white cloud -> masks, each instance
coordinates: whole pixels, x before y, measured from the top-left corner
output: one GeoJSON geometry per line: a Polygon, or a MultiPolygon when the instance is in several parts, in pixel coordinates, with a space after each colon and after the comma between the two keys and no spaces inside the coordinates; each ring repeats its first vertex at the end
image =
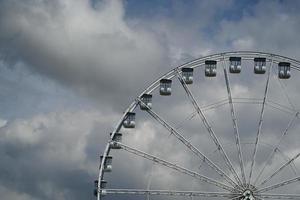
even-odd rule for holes
{"type": "Polygon", "coordinates": [[[296,52],[300,43],[299,42],[297,34],[299,31],[299,14],[295,9],[299,4],[294,5],[289,2],[282,3],[278,1],[266,2],[268,1],[260,1],[254,5],[250,12],[244,12],[240,20],[231,20],[223,19],[220,25],[221,29],[216,36],[217,41],[220,41],[220,44],[228,43],[230,48],[238,50],[255,50],[281,54],[291,57],[299,58],[296,52]]]}
{"type": "Polygon", "coordinates": [[[0,119],[0,128],[6,125],[7,124],[7,120],[0,119]]]}
{"type": "Polygon", "coordinates": [[[100,96],[103,101],[106,99],[114,100],[118,99],[111,96],[112,92],[119,95],[128,93],[133,94],[140,88],[136,88],[137,84],[154,77],[157,73],[158,69],[164,67],[167,62],[165,54],[165,47],[160,44],[155,35],[146,29],[139,27],[130,27],[124,19],[124,10],[122,1],[118,0],[106,1],[100,2],[96,9],[92,7],[88,1],[36,1],[35,0],[22,2],[16,1],[9,1],[2,3],[0,28],[6,31],[1,33],[1,38],[6,39],[15,36],[10,44],[18,58],[34,70],[67,84],[72,85],[74,89],[91,96],[100,96]]]}
{"type": "MultiPolygon", "coordinates": [[[[97,137],[96,143],[101,144],[108,139],[107,135],[102,133],[103,129],[99,129],[99,125],[107,124],[116,119],[114,115],[105,115],[96,111],[88,110],[66,111],[44,114],[40,114],[27,119],[17,119],[9,122],[4,126],[0,128],[0,144],[2,161],[6,160],[0,167],[2,171],[6,171],[6,173],[2,174],[0,179],[0,183],[4,185],[10,184],[10,188],[23,194],[15,199],[23,199],[22,195],[27,198],[26,196],[43,197],[49,199],[68,199],[68,196],[77,196],[74,194],[70,194],[70,188],[72,184],[84,184],[77,181],[73,183],[68,176],[73,176],[73,180],[85,175],[85,179],[90,179],[89,176],[94,177],[97,173],[97,166],[99,162],[99,154],[90,154],[94,152],[90,148],[90,137],[97,137]],[[19,178],[23,180],[24,177],[27,181],[14,182],[15,178],[14,174],[20,174],[19,178]],[[46,187],[39,187],[42,185],[46,187]]],[[[6,191],[1,191],[6,195],[11,195],[6,191]]],[[[93,146],[98,150],[97,146],[93,146]]]]}
{"type": "Polygon", "coordinates": [[[1,198],[4,199],[8,200],[13,199],[31,200],[36,200],[36,198],[34,198],[34,197],[24,193],[19,193],[13,190],[9,190],[11,189],[5,187],[1,185],[0,186],[0,190],[1,198]]]}
{"type": "Polygon", "coordinates": [[[109,123],[113,119],[109,116],[104,117],[100,112],[92,111],[66,111],[37,115],[29,119],[17,119],[8,123],[0,129],[1,141],[7,143],[18,146],[24,146],[24,148],[41,148],[39,153],[42,159],[51,160],[56,162],[65,163],[69,165],[76,165],[84,167],[84,163],[86,162],[86,154],[85,149],[87,145],[87,138],[94,130],[97,123],[109,123]]]}

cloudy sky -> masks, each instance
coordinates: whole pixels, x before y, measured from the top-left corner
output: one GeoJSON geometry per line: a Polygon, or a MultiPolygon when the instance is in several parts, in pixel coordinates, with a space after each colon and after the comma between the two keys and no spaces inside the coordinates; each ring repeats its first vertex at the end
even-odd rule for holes
{"type": "MultiPolygon", "coordinates": [[[[143,89],[158,77],[175,67],[193,59],[218,52],[238,50],[251,50],[268,52],[299,59],[300,1],[286,0],[271,1],[247,0],[150,0],[0,0],[0,178],[0,197],[5,200],[68,200],[93,199],[93,181],[97,177],[100,155],[103,150],[111,132],[125,109],[143,89]]],[[[135,157],[125,152],[114,152],[114,173],[107,176],[111,188],[146,188],[151,178],[151,188],[161,189],[214,190],[196,181],[190,184],[191,178],[164,169],[135,157]]],[[[124,143],[198,170],[199,165],[193,156],[158,124],[153,121],[147,114],[137,111],[141,121],[133,132],[124,129],[124,143]]],[[[194,111],[186,99],[178,83],[174,83],[174,95],[168,99],[157,96],[152,99],[156,101],[155,109],[176,126],[194,111]]],[[[203,106],[227,97],[223,77],[216,78],[210,82],[197,72],[200,77],[191,88],[203,106]]],[[[266,76],[261,77],[253,76],[253,69],[249,68],[240,78],[233,77],[233,96],[262,98],[266,76]]],[[[280,85],[274,72],[271,76],[270,98],[276,99],[279,104],[300,107],[297,85],[299,81],[295,76],[288,82],[280,85]],[[282,94],[283,87],[288,87],[289,96],[282,94]]],[[[224,106],[206,113],[214,126],[226,148],[230,151],[230,140],[233,140],[229,107],[224,106]],[[217,113],[226,113],[223,117],[217,113]]],[[[267,143],[276,143],[276,139],[286,127],[292,116],[267,108],[265,113],[271,116],[266,122],[263,140],[267,143]]],[[[236,106],[240,120],[241,139],[245,141],[255,134],[261,107],[236,106]]],[[[195,117],[184,124],[184,128],[180,129],[191,140],[203,147],[202,151],[209,154],[214,150],[213,145],[199,119],[195,117]]],[[[297,151],[297,123],[291,131],[291,137],[283,148],[287,156],[293,156],[297,151]]],[[[201,172],[215,177],[212,172],[201,168],[201,172]]],[[[277,165],[287,157],[279,156],[277,165]]],[[[245,145],[245,157],[249,151],[249,146],[245,145]]],[[[264,158],[258,157],[258,165],[264,158]]],[[[211,159],[220,159],[214,154],[211,159]]],[[[290,191],[298,191],[294,186],[290,191]]],[[[236,155],[230,155],[233,161],[236,155]]]]}

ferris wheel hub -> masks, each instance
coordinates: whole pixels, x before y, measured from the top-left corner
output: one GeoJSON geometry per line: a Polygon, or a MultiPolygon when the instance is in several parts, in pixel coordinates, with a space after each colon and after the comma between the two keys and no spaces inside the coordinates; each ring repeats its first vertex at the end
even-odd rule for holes
{"type": "Polygon", "coordinates": [[[248,189],[243,192],[241,200],[255,200],[255,198],[252,191],[249,189],[248,189]]]}
{"type": "Polygon", "coordinates": [[[234,198],[235,198],[239,200],[256,200],[256,199],[255,195],[254,195],[257,190],[258,189],[254,186],[250,184],[242,184],[244,185],[236,186],[233,196],[231,197],[234,198]],[[240,188],[243,188],[243,190],[240,190],[240,188]]]}

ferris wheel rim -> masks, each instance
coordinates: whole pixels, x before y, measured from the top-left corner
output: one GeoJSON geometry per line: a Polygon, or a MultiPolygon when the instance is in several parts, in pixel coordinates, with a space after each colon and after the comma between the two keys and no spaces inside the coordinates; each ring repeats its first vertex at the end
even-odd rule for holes
{"type": "MultiPolygon", "coordinates": [[[[179,70],[185,67],[196,68],[204,66],[204,61],[208,59],[212,59],[218,61],[218,62],[224,60],[230,56],[239,56],[243,59],[248,60],[252,59],[256,57],[265,57],[267,60],[277,64],[282,61],[289,62],[291,63],[291,69],[296,69],[294,70],[300,71],[300,61],[290,57],[284,56],[278,54],[256,51],[227,51],[229,52],[224,52],[203,56],[178,66],[172,69],[166,73],[162,75],[154,81],[135,98],[132,102],[126,109],[117,124],[113,130],[111,134],[110,139],[107,143],[105,149],[103,153],[103,158],[100,164],[98,180],[98,188],[100,188],[100,181],[102,180],[104,172],[103,165],[104,167],[105,158],[109,155],[111,148],[110,143],[115,134],[121,129],[123,121],[126,116],[126,113],[131,112],[139,105],[141,96],[144,94],[149,94],[159,87],[159,81],[162,79],[173,79],[178,73],[180,74],[179,70]]],[[[97,195],[97,200],[101,200],[101,195],[97,195]]],[[[265,188],[258,190],[265,190],[265,188]]]]}

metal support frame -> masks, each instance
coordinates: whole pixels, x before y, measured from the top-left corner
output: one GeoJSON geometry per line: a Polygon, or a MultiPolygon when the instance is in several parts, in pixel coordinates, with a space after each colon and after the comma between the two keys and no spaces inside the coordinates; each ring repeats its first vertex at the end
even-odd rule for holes
{"type": "Polygon", "coordinates": [[[240,168],[243,182],[243,184],[246,184],[245,169],[244,165],[243,156],[241,148],[239,132],[237,123],[237,119],[235,113],[235,111],[233,103],[231,91],[229,78],[228,75],[225,64],[225,60],[223,58],[223,63],[222,61],[223,67],[225,80],[228,97],[230,108],[232,121],[233,123],[234,134],[235,138],[235,142],[237,149],[239,161],[240,168]]]}
{"type": "MultiPolygon", "coordinates": [[[[241,198],[240,194],[236,193],[213,192],[192,191],[188,191],[166,190],[156,190],[130,189],[104,189],[99,191],[102,192],[100,191],[105,191],[106,194],[119,195],[137,195],[158,196],[171,196],[192,197],[197,197],[216,198],[222,198],[220,197],[228,198],[232,199],[241,198]]],[[[265,193],[267,194],[258,194],[254,195],[259,199],[288,199],[295,200],[300,199],[300,195],[294,194],[269,194],[265,193]]]]}
{"type": "Polygon", "coordinates": [[[285,186],[293,183],[298,182],[300,181],[300,177],[295,177],[297,178],[290,179],[276,184],[260,189],[255,192],[260,193],[261,193],[269,191],[285,186]]]}
{"type": "Polygon", "coordinates": [[[291,194],[287,195],[288,194],[258,194],[257,196],[264,199],[292,199],[292,200],[296,199],[294,200],[298,199],[298,200],[300,199],[300,195],[295,194],[291,194]]]}
{"type": "Polygon", "coordinates": [[[213,141],[218,149],[226,164],[230,171],[233,175],[239,186],[243,184],[242,183],[230,160],[229,159],[224,149],[219,140],[215,134],[212,128],[203,112],[198,104],[195,99],[193,95],[184,81],[179,71],[177,69],[177,74],[178,78],[184,89],[186,93],[188,98],[194,107],[202,121],[210,136],[213,141]]]}
{"type": "Polygon", "coordinates": [[[211,192],[191,191],[186,191],[166,190],[152,190],[132,189],[105,189],[105,192],[108,194],[121,194],[140,195],[148,195],[167,196],[176,196],[195,197],[214,197],[218,198],[223,197],[230,198],[234,195],[238,196],[239,194],[226,193],[218,192],[211,192]]]}
{"type": "Polygon", "coordinates": [[[122,149],[126,151],[154,162],[167,167],[173,169],[177,171],[195,178],[205,183],[207,183],[213,185],[217,187],[231,192],[234,191],[234,188],[218,181],[212,179],[193,171],[187,169],[178,165],[164,160],[160,158],[149,154],[134,148],[128,146],[124,144],[117,142],[117,144],[121,146],[122,149]]]}
{"type": "MultiPolygon", "coordinates": [[[[217,172],[220,176],[224,178],[224,180],[233,186],[233,187],[238,186],[232,179],[215,164],[197,148],[190,142],[181,134],[174,128],[168,123],[160,116],[151,109],[147,109],[147,112],[158,122],[164,127],[182,143],[189,149],[198,157],[204,162],[212,169],[217,172]]],[[[140,99],[136,99],[139,103],[143,103],[140,99]]]]}
{"type": "Polygon", "coordinates": [[[255,141],[255,145],[254,150],[252,156],[250,171],[249,176],[248,185],[252,184],[251,183],[252,174],[254,165],[255,164],[255,160],[257,152],[257,148],[259,141],[260,136],[263,122],[263,118],[264,114],[266,101],[269,85],[270,76],[271,70],[273,66],[273,59],[272,59],[268,73],[268,75],[265,87],[263,102],[262,107],[260,114],[260,116],[257,133],[255,141]]]}
{"type": "Polygon", "coordinates": [[[296,154],[293,158],[290,159],[280,167],[268,177],[264,180],[262,182],[259,186],[261,186],[268,182],[270,180],[275,176],[280,173],[280,172],[294,161],[300,156],[300,153],[296,154]]]}
{"type": "MultiPolygon", "coordinates": [[[[257,177],[254,182],[255,185],[263,173],[267,166],[267,165],[271,159],[272,159],[280,145],[284,139],[285,137],[288,133],[288,131],[294,123],[294,121],[298,118],[299,112],[296,112],[294,116],[291,119],[288,124],[286,128],[283,132],[279,140],[279,141],[270,154],[265,162],[265,163],[262,169],[257,177]]],[[[261,185],[264,183],[259,184],[261,185]]]]}

